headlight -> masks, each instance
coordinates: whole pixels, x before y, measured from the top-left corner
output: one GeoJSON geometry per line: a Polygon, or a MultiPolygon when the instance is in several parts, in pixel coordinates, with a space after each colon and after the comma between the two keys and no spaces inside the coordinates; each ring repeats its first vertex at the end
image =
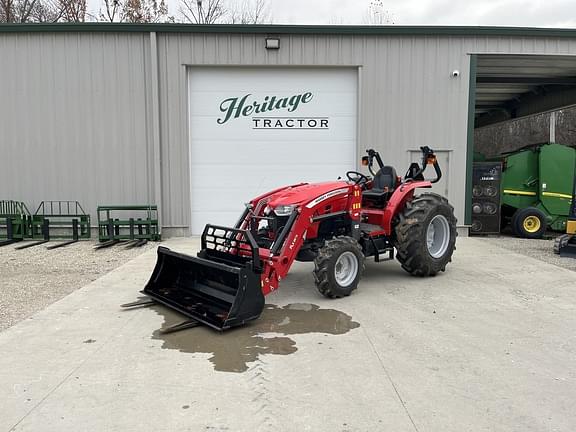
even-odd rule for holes
{"type": "Polygon", "coordinates": [[[294,210],[296,206],[294,205],[280,205],[274,209],[275,214],[278,216],[289,216],[294,210]]]}

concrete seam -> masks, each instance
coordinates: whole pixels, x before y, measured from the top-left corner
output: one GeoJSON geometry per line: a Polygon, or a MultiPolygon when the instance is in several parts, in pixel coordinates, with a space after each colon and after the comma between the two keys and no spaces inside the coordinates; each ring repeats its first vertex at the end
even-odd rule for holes
{"type": "Polygon", "coordinates": [[[410,421],[413,427],[416,432],[420,432],[417,426],[416,426],[415,422],[408,409],[405,402],[401,396],[398,389],[391,376],[384,364],[377,350],[367,332],[365,328],[362,327],[364,334],[370,345],[380,364],[382,369],[393,388],[395,393],[410,421]]]}
{"type": "Polygon", "coordinates": [[[8,432],[13,432],[18,426],[21,423],[34,411],[50,396],[57,390],[79,369],[90,359],[104,348],[115,335],[123,329],[138,315],[134,314],[118,331],[109,337],[104,341],[100,347],[95,350],[90,354],[77,366],[71,371],[51,390],[36,404],[25,414],[24,414],[20,420],[10,428],[8,432]]]}

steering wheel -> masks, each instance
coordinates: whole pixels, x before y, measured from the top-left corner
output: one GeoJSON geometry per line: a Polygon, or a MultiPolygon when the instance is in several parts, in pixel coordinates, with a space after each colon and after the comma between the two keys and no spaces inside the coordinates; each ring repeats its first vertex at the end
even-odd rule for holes
{"type": "Polygon", "coordinates": [[[363,174],[359,172],[353,171],[349,171],[345,173],[348,180],[354,182],[354,184],[358,185],[367,183],[369,180],[369,178],[363,174]]]}

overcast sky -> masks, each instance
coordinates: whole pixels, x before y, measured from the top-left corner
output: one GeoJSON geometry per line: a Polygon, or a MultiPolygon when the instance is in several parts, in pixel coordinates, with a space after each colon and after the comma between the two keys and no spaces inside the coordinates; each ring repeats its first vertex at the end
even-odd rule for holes
{"type": "MultiPolygon", "coordinates": [[[[383,0],[383,4],[393,22],[398,25],[466,25],[555,27],[576,28],[576,0],[383,0]]],[[[267,0],[274,24],[366,24],[366,16],[371,0],[267,0]]],[[[178,15],[179,0],[167,0],[171,15],[178,15]]],[[[90,11],[96,15],[103,0],[88,0],[90,11]]],[[[244,0],[225,0],[225,2],[240,2],[244,0]]]]}
{"type": "MultiPolygon", "coordinates": [[[[402,25],[483,25],[506,26],[567,27],[576,27],[576,0],[406,0],[383,0],[384,7],[389,11],[395,24],[402,25]]],[[[308,24],[329,24],[333,23],[352,24],[362,24],[371,0],[268,0],[275,23],[308,24]]]]}

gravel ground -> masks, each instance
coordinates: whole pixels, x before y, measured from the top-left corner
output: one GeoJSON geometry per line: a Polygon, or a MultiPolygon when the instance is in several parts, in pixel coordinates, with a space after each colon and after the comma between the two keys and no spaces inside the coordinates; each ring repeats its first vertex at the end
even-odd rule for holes
{"type": "Polygon", "coordinates": [[[475,237],[484,242],[496,246],[521,254],[538,259],[551,264],[574,271],[576,271],[576,259],[567,257],[561,257],[553,253],[554,238],[560,234],[557,233],[549,233],[546,237],[547,239],[536,240],[519,238],[509,235],[504,234],[498,237],[475,237]]]}
{"type": "MultiPolygon", "coordinates": [[[[157,246],[157,243],[150,243],[140,248],[129,249],[119,246],[94,251],[95,242],[80,242],[60,249],[46,250],[44,246],[38,246],[19,251],[12,246],[0,247],[0,331],[9,327],[43,309],[81,287],[93,281],[139,255],[157,246]]],[[[559,257],[553,253],[553,239],[543,240],[522,239],[507,235],[503,235],[496,237],[475,237],[482,242],[535,258],[576,272],[576,259],[559,257]]]]}
{"type": "Polygon", "coordinates": [[[15,250],[13,245],[0,247],[0,331],[5,329],[30,316],[78,289],[157,245],[151,242],[139,248],[127,249],[122,245],[98,250],[93,249],[96,243],[87,241],[82,241],[62,248],[47,251],[43,245],[21,250],[15,250]]]}

